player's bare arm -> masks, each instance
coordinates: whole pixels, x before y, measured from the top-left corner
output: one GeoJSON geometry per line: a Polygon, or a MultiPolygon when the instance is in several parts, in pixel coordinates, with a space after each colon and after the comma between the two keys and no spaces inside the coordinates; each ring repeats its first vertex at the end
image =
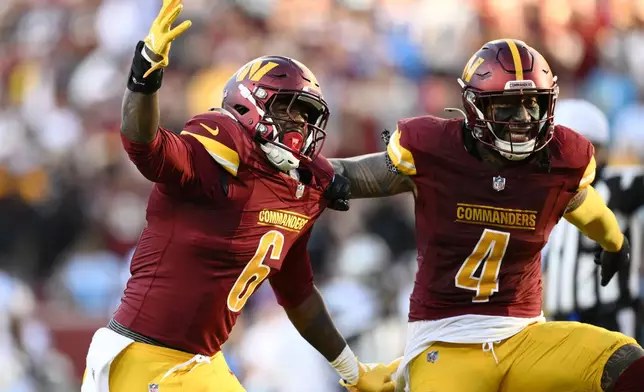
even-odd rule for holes
{"type": "Polygon", "coordinates": [[[601,383],[602,390],[606,392],[612,392],[621,374],[634,362],[639,359],[644,357],[644,350],[638,346],[631,343],[620,348],[610,357],[605,366],[602,374],[601,383]]]}
{"type": "Polygon", "coordinates": [[[390,377],[398,367],[402,357],[397,359],[386,365],[379,364],[369,370],[357,360],[344,339],[335,326],[326,308],[321,295],[315,287],[310,296],[300,305],[291,309],[286,309],[286,313],[293,324],[303,338],[327,359],[340,375],[344,375],[341,384],[351,391],[372,392],[393,392],[396,384],[390,377]]]}
{"type": "Polygon", "coordinates": [[[333,323],[320,294],[316,287],[308,298],[299,306],[285,310],[292,323],[304,339],[315,348],[330,362],[338,357],[346,345],[346,342],[333,323]]]}
{"type": "Polygon", "coordinates": [[[186,185],[195,178],[192,163],[192,151],[187,142],[171,132],[159,126],[159,105],[157,91],[162,87],[163,69],[167,66],[171,42],[190,26],[190,21],[186,21],[172,29],[172,25],[182,10],[181,0],[164,0],[162,8],[153,23],[146,38],[137,43],[122,104],[121,140],[130,159],[144,176],[149,180],[157,183],[186,185]]]}
{"type": "Polygon", "coordinates": [[[350,183],[351,191],[351,198],[368,198],[390,196],[416,190],[413,182],[408,176],[393,172],[387,163],[387,152],[379,152],[350,158],[336,159],[330,159],[336,173],[348,178],[350,183]]]}
{"type": "Polygon", "coordinates": [[[133,141],[146,143],[151,141],[155,138],[159,123],[159,107],[157,93],[147,95],[142,93],[134,92],[128,89],[125,93],[122,104],[122,113],[121,132],[124,136],[133,141]]]}
{"type": "Polygon", "coordinates": [[[396,360],[389,367],[381,364],[368,371],[365,365],[361,364],[334,324],[327,310],[320,293],[314,284],[312,270],[307,250],[309,231],[294,244],[284,262],[280,271],[270,277],[270,282],[276,295],[278,303],[282,305],[291,322],[305,340],[323,356],[336,371],[343,381],[352,391],[369,392],[393,392],[395,384],[390,378],[396,367],[396,360]]]}

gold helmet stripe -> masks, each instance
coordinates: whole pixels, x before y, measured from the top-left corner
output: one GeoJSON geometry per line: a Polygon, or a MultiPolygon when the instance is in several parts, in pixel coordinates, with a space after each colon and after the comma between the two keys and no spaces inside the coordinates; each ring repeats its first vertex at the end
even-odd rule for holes
{"type": "Polygon", "coordinates": [[[523,80],[523,68],[520,54],[517,46],[514,40],[509,39],[505,39],[505,41],[509,47],[513,58],[516,75],[516,80],[523,80]]]}

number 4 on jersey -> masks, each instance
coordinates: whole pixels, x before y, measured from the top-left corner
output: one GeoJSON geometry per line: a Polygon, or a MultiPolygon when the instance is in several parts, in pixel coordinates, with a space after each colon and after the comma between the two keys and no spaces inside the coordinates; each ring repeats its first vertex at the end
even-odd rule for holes
{"type": "Polygon", "coordinates": [[[460,288],[477,292],[472,301],[478,303],[488,302],[490,296],[499,291],[499,285],[498,278],[502,261],[506,251],[510,236],[510,233],[485,229],[474,249],[461,266],[455,277],[455,285],[460,288]],[[480,275],[474,276],[480,267],[483,262],[480,275]]]}

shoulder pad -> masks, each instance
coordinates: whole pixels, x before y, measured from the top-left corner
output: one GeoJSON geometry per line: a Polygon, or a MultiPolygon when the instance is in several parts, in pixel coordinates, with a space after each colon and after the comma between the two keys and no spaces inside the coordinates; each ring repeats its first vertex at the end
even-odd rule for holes
{"type": "Polygon", "coordinates": [[[181,133],[182,136],[195,139],[208,153],[213,159],[233,176],[237,175],[240,165],[246,158],[249,153],[252,142],[245,132],[240,126],[236,119],[225,112],[218,110],[196,115],[186,123],[181,133]]]}
{"type": "Polygon", "coordinates": [[[398,129],[404,134],[400,136],[406,143],[420,151],[431,152],[436,148],[440,148],[445,132],[454,129],[460,130],[460,126],[463,120],[457,119],[448,119],[430,115],[425,115],[406,119],[398,121],[398,129]]]}
{"type": "Polygon", "coordinates": [[[425,115],[421,116],[413,117],[403,119],[398,121],[398,126],[404,126],[408,131],[411,130],[416,131],[420,130],[427,131],[431,131],[440,127],[441,127],[440,123],[445,120],[445,119],[430,115],[425,115]]]}
{"type": "Polygon", "coordinates": [[[307,166],[315,178],[319,186],[324,189],[331,183],[335,174],[333,167],[329,160],[320,154],[316,158],[314,161],[307,165],[307,166]]]}
{"type": "Polygon", "coordinates": [[[552,159],[551,163],[552,167],[567,168],[573,169],[586,168],[589,164],[594,154],[594,147],[591,142],[582,135],[567,127],[560,125],[555,125],[554,135],[552,140],[548,145],[552,159]]]}
{"type": "Polygon", "coordinates": [[[452,119],[447,119],[428,115],[417,117],[409,118],[398,121],[396,130],[392,134],[387,147],[387,153],[393,165],[398,172],[408,175],[416,175],[418,170],[417,161],[426,161],[426,159],[421,158],[423,155],[428,156],[434,155],[435,151],[439,150],[443,141],[444,131],[449,128],[449,125],[457,123],[452,119]]]}

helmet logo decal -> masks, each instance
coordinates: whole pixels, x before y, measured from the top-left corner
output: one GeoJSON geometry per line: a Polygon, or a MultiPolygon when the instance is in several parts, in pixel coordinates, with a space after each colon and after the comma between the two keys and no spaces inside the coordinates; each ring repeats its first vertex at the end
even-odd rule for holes
{"type": "Polygon", "coordinates": [[[247,76],[249,80],[256,82],[260,81],[265,75],[273,69],[279,65],[274,62],[268,62],[262,65],[263,61],[254,61],[245,65],[237,74],[236,81],[239,82],[243,81],[247,76]]]}
{"type": "Polygon", "coordinates": [[[485,60],[483,58],[475,56],[472,56],[468,62],[465,67],[462,75],[462,79],[466,82],[470,82],[471,79],[476,71],[479,67],[485,60]]]}
{"type": "Polygon", "coordinates": [[[523,80],[523,67],[520,54],[517,46],[515,42],[510,39],[506,39],[505,41],[510,49],[514,64],[514,67],[516,75],[516,80],[523,80]]]}

